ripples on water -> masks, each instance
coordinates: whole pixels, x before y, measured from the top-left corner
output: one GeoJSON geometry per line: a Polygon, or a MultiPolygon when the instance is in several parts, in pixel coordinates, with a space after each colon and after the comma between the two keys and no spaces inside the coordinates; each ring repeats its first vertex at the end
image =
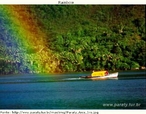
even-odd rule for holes
{"type": "MultiPolygon", "coordinates": [[[[68,81],[92,81],[89,79],[79,79],[80,76],[87,76],[91,74],[92,73],[70,73],[66,74],[56,74],[53,75],[49,74],[51,75],[44,74],[40,75],[36,74],[37,75],[32,74],[20,75],[14,75],[0,76],[0,84],[9,83],[32,83],[47,82],[53,82],[68,81]]],[[[146,71],[127,71],[123,72],[119,72],[118,79],[118,80],[131,79],[145,79],[146,77],[146,71]]]]}
{"type": "Polygon", "coordinates": [[[76,73],[52,75],[26,75],[4,76],[0,76],[0,108],[3,109],[145,109],[146,107],[146,97],[145,93],[146,87],[146,76],[145,71],[129,71],[125,72],[119,72],[119,80],[98,80],[94,81],[87,79],[80,79],[77,77],[85,75],[89,75],[91,73],[76,73]]]}

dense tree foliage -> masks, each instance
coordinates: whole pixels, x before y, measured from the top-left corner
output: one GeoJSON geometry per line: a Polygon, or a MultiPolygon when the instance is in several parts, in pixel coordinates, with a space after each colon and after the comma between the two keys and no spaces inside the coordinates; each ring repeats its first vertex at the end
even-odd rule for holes
{"type": "MultiPolygon", "coordinates": [[[[141,66],[146,66],[146,50],[145,21],[145,6],[143,5],[89,5],[31,5],[26,6],[29,10],[30,15],[33,15],[34,19],[33,19],[37,24],[40,30],[41,30],[45,33],[47,37],[45,38],[46,42],[46,47],[45,51],[51,50],[52,54],[47,56],[49,60],[51,55],[53,61],[55,61],[56,66],[53,71],[54,72],[84,71],[109,69],[107,70],[126,70],[138,68],[141,66]]],[[[18,72],[18,68],[25,72],[27,68],[21,68],[21,64],[15,64],[15,65],[8,63],[6,60],[2,59],[7,57],[5,55],[7,47],[6,48],[1,41],[6,40],[7,36],[2,37],[3,33],[3,29],[0,29],[0,65],[1,65],[0,72],[4,71],[3,73],[7,72],[12,73],[13,71],[18,72]]],[[[43,67],[51,71],[51,63],[50,63],[43,67]]],[[[24,49],[19,49],[16,43],[16,47],[12,47],[12,50],[17,48],[22,51],[24,49]]],[[[0,24],[0,28],[4,26],[3,24],[10,24],[8,23],[0,24]]],[[[0,21],[2,21],[2,16],[0,16],[0,21]]],[[[44,72],[46,70],[41,70],[44,72]]]]}

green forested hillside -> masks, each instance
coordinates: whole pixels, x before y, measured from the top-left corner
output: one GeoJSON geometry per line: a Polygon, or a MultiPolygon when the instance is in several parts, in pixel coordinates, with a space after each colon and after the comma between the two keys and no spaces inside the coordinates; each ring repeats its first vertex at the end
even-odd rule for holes
{"type": "MultiPolygon", "coordinates": [[[[92,69],[99,70],[107,69],[110,70],[128,70],[138,68],[142,66],[146,66],[146,47],[145,24],[145,6],[143,5],[83,5],[28,5],[27,7],[30,11],[29,13],[35,17],[33,20],[37,23],[39,28],[46,34],[46,48],[52,51],[53,55],[53,61],[56,61],[57,65],[57,69],[54,70],[54,72],[87,71],[94,70],[92,69]]],[[[5,65],[5,67],[7,70],[9,65],[5,65]]],[[[3,53],[1,53],[0,57],[3,57],[3,53]]],[[[1,29],[4,25],[0,25],[1,29]]],[[[3,59],[0,63],[2,64],[3,59]]],[[[19,73],[19,69],[14,69],[18,70],[19,73]]]]}

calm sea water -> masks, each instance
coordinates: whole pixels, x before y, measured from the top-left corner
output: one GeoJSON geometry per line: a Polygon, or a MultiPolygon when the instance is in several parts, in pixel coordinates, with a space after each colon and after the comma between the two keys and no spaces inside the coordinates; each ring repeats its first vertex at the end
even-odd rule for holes
{"type": "Polygon", "coordinates": [[[119,72],[119,78],[112,80],[113,79],[107,80],[94,80],[80,79],[77,77],[85,75],[89,75],[89,73],[76,73],[52,75],[20,75],[4,76],[0,76],[0,109],[146,109],[146,71],[128,71],[126,72],[119,72]]]}

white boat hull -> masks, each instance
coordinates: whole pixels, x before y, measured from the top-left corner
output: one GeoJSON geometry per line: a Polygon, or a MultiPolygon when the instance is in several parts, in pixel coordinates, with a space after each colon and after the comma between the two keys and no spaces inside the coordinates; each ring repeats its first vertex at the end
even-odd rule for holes
{"type": "Polygon", "coordinates": [[[106,76],[101,76],[93,77],[90,79],[115,79],[113,78],[117,79],[118,77],[118,72],[114,73],[112,73],[106,76]]]}

